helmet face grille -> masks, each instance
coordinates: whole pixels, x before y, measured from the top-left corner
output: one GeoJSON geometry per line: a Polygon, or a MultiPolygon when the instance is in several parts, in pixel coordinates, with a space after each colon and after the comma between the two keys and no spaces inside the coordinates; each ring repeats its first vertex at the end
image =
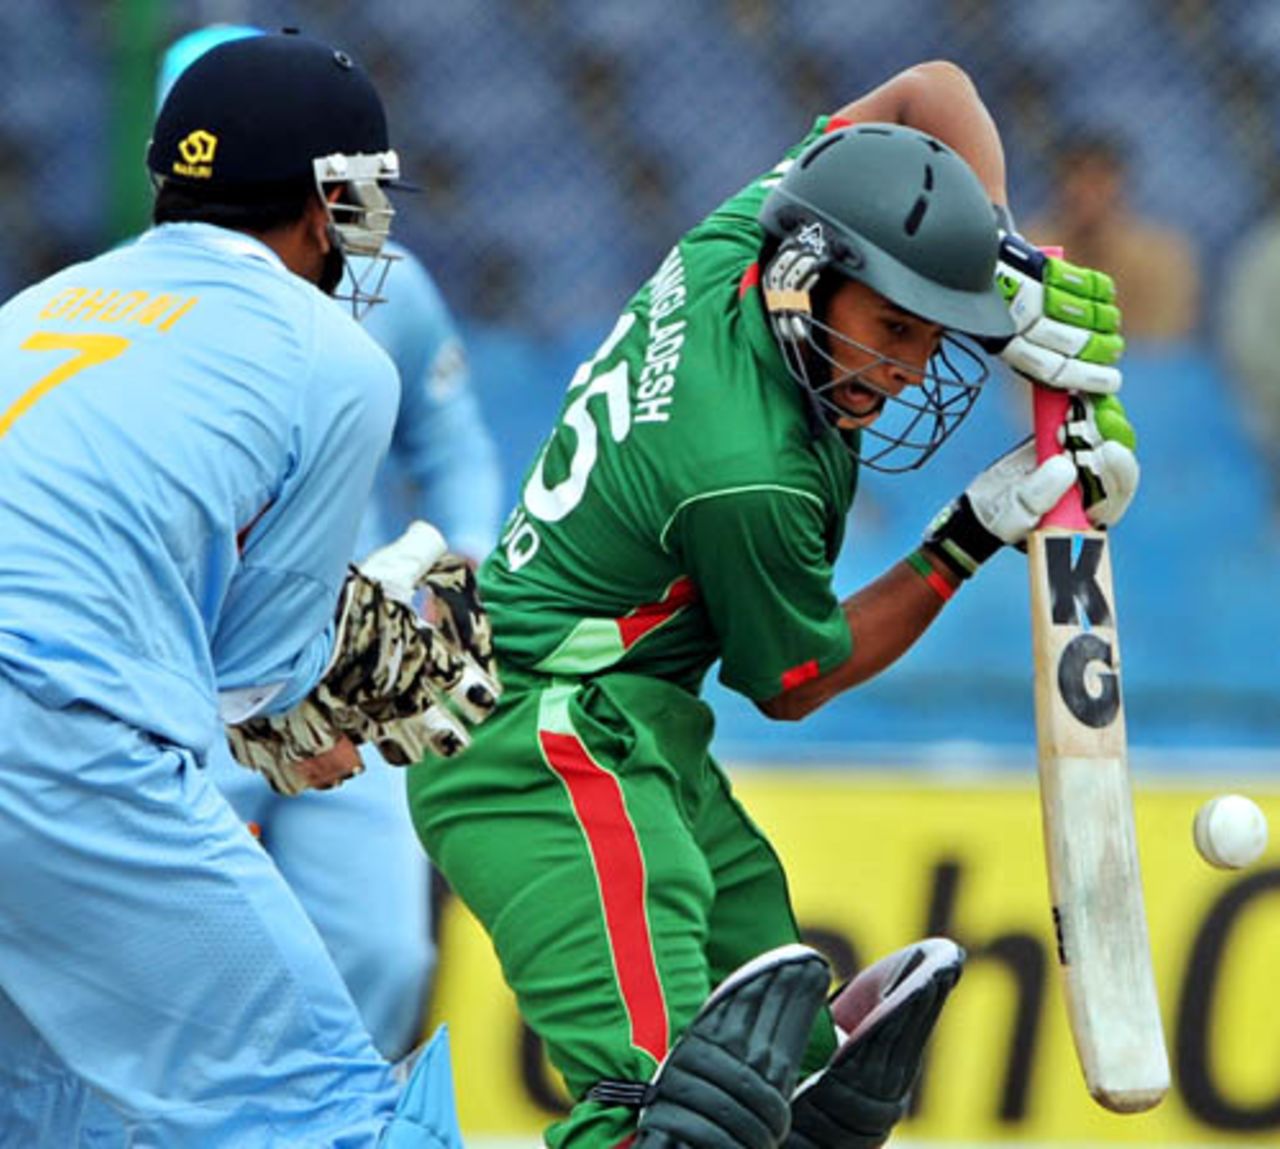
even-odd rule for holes
{"type": "Polygon", "coordinates": [[[343,255],[344,277],[332,293],[335,299],[350,303],[353,315],[360,320],[374,304],[384,301],[382,289],[391,266],[399,257],[383,250],[396,212],[383,188],[383,183],[397,178],[399,173],[398,157],[393,150],[374,156],[345,156],[338,154],[317,160],[314,164],[315,183],[329,216],[330,239],[343,255]],[[342,187],[340,196],[332,202],[327,191],[335,185],[342,187]]]}
{"type": "Polygon", "coordinates": [[[842,446],[862,465],[888,474],[919,469],[957,429],[973,406],[990,372],[985,360],[966,339],[946,333],[924,372],[851,338],[824,321],[811,310],[811,295],[819,275],[831,273],[813,269],[807,287],[773,294],[774,304],[768,308],[769,320],[789,373],[804,393],[820,423],[836,429],[850,414],[835,398],[839,389],[851,383],[880,398],[873,421],[861,426],[855,435],[841,434],[842,446]],[[901,367],[916,378],[914,383],[895,395],[872,382],[873,372],[885,365],[901,367]],[[841,344],[857,350],[867,363],[850,373],[837,360],[832,350],[841,344]]]}

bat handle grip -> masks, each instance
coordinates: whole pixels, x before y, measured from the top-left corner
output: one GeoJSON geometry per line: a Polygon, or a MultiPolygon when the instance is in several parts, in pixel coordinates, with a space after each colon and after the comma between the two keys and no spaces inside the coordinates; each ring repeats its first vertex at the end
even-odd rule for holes
{"type": "MultiPolygon", "coordinates": [[[[1035,383],[1033,389],[1034,434],[1038,461],[1042,462],[1062,452],[1063,448],[1058,444],[1058,431],[1066,422],[1070,400],[1069,393],[1035,383]]],[[[1090,525],[1084,509],[1082,493],[1078,483],[1073,483],[1055,506],[1041,518],[1041,526],[1056,526],[1074,529],[1088,529],[1090,525]]]]}
{"type": "MultiPolygon", "coordinates": [[[[1070,398],[1069,392],[1033,383],[1033,416],[1037,461],[1042,462],[1064,451],[1058,441],[1058,433],[1067,420],[1070,398]]],[[[1041,526],[1057,526],[1072,529],[1088,529],[1090,524],[1084,509],[1082,492],[1079,483],[1074,483],[1065,493],[1056,505],[1041,518],[1041,526]]],[[[1042,246],[1041,250],[1048,256],[1062,258],[1063,248],[1055,246],[1042,246]]]]}

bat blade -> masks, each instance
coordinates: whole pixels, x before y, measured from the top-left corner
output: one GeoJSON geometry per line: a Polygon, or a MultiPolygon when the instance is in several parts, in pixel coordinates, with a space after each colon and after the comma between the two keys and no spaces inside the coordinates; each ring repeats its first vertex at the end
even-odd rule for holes
{"type": "MultiPolygon", "coordinates": [[[[1079,486],[1074,485],[1028,538],[1039,777],[1044,842],[1059,960],[1070,1027],[1087,1088],[1098,1104],[1118,1113],[1142,1112],[1159,1104],[1170,1086],[1170,1071],[1151,958],[1128,768],[1118,633],[1108,537],[1088,524],[1079,486]]],[[[1060,451],[1056,436],[1067,418],[1069,395],[1043,386],[1033,386],[1035,442],[1041,461],[1060,451]]],[[[1045,249],[1047,255],[1062,255],[1061,249],[1045,249]]]]}
{"type": "Polygon", "coordinates": [[[1128,769],[1118,641],[1108,540],[1104,532],[1057,524],[1039,528],[1028,539],[1040,790],[1046,859],[1068,1018],[1087,1087],[1096,1101],[1115,1112],[1139,1112],[1157,1105],[1169,1088],[1170,1073],[1150,954],[1128,769]]]}

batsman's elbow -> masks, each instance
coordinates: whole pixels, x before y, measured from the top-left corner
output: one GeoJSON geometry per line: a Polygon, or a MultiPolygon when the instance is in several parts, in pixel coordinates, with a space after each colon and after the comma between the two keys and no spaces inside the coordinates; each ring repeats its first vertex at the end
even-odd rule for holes
{"type": "Polygon", "coordinates": [[[756,702],[757,709],[772,721],[795,722],[807,716],[821,704],[821,699],[810,700],[800,697],[800,692],[793,690],[778,695],[766,700],[756,702]]]}
{"type": "Polygon", "coordinates": [[[855,649],[855,653],[833,669],[795,685],[766,700],[756,702],[756,706],[766,717],[778,721],[792,722],[801,720],[841,693],[859,685],[876,674],[897,657],[900,652],[889,654],[882,650],[855,649]]]}

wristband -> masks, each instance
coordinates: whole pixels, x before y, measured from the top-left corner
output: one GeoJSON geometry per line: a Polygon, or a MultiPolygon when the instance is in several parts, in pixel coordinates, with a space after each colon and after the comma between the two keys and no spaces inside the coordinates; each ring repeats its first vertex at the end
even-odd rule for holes
{"type": "Polygon", "coordinates": [[[961,581],[971,578],[978,568],[1003,546],[1003,542],[982,524],[975,512],[971,498],[967,491],[945,507],[934,519],[926,530],[923,543],[924,549],[936,558],[961,581]]]}
{"type": "Polygon", "coordinates": [[[930,587],[945,604],[954,594],[957,588],[947,581],[919,548],[906,557],[905,561],[930,587]]]}

